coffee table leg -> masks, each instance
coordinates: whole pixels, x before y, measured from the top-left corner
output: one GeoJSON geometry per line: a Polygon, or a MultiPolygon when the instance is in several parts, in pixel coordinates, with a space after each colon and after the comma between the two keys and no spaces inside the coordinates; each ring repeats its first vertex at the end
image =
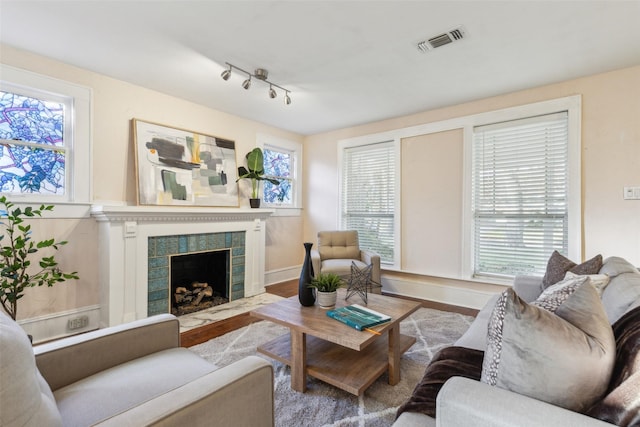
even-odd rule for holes
{"type": "Polygon", "coordinates": [[[306,334],[298,331],[291,330],[291,388],[296,391],[301,392],[306,392],[306,334]]]}
{"type": "Polygon", "coordinates": [[[390,385],[396,385],[400,380],[400,335],[399,324],[397,324],[389,330],[388,333],[388,381],[390,385]]]}

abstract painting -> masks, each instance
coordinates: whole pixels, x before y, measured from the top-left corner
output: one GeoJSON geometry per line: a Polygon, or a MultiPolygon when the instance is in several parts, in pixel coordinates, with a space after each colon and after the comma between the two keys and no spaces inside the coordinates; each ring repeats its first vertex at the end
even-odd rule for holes
{"type": "Polygon", "coordinates": [[[138,190],[138,205],[167,205],[235,207],[239,206],[238,195],[236,154],[234,141],[183,129],[170,127],[137,119],[132,119],[138,190]]]}

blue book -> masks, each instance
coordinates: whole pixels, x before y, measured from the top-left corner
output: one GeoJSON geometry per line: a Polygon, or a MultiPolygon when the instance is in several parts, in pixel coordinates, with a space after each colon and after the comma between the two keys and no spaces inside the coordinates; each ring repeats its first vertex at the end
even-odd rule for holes
{"type": "Polygon", "coordinates": [[[326,315],[360,331],[390,321],[391,317],[362,306],[357,304],[353,304],[348,306],[342,307],[327,311],[326,315]]]}

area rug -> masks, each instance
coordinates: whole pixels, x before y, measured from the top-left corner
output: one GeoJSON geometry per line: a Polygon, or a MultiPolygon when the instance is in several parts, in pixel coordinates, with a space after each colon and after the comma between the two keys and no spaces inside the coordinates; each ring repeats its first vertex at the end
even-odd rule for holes
{"type": "Polygon", "coordinates": [[[431,309],[421,308],[401,323],[401,333],[417,337],[417,341],[401,358],[401,381],[395,386],[388,385],[388,378],[385,373],[369,387],[362,396],[357,397],[308,376],[306,393],[294,392],[290,387],[290,368],[256,352],[256,346],[288,332],[286,328],[267,321],[259,321],[189,349],[219,366],[225,366],[248,355],[258,355],[271,362],[274,368],[276,427],[303,426],[307,427],[326,426],[365,427],[390,426],[394,421],[397,408],[407,399],[422,376],[427,365],[437,351],[455,342],[471,324],[473,317],[431,309]]]}

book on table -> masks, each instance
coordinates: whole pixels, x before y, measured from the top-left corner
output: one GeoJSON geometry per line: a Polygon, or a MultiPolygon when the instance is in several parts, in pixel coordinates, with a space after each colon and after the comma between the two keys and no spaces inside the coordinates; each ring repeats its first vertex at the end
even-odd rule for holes
{"type": "Polygon", "coordinates": [[[362,306],[357,304],[353,304],[348,306],[342,307],[327,311],[327,316],[331,317],[349,326],[361,331],[371,327],[385,323],[391,320],[391,317],[362,306]]]}

